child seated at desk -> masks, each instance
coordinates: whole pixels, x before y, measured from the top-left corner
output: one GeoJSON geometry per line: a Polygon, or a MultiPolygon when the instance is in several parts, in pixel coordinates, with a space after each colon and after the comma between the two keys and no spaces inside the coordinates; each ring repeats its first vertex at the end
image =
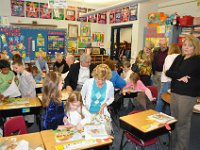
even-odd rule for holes
{"type": "Polygon", "coordinates": [[[39,74],[38,68],[35,66],[33,66],[32,69],[32,74],[34,79],[36,83],[41,83],[42,81],[42,77],[40,72],[39,74]]]}
{"type": "Polygon", "coordinates": [[[57,129],[58,125],[63,125],[63,119],[65,114],[64,111],[64,104],[61,100],[61,92],[63,84],[62,79],[60,73],[56,72],[51,72],[47,74],[44,80],[43,86],[42,103],[44,110],[42,115],[43,125],[43,129],[53,129],[53,130],[57,129]]]}
{"type": "Polygon", "coordinates": [[[122,90],[123,95],[126,95],[126,93],[131,93],[131,91],[135,91],[144,92],[147,97],[150,101],[154,101],[156,98],[152,96],[152,94],[150,90],[146,87],[140,79],[139,75],[140,74],[136,73],[133,72],[130,76],[130,82],[128,83],[127,84],[122,90]]]}
{"type": "Polygon", "coordinates": [[[83,104],[82,97],[80,93],[81,92],[75,91],[70,94],[68,99],[65,105],[66,115],[63,119],[65,126],[70,127],[71,127],[75,126],[77,130],[81,130],[86,123],[90,123],[91,121],[92,116],[83,104]]]}

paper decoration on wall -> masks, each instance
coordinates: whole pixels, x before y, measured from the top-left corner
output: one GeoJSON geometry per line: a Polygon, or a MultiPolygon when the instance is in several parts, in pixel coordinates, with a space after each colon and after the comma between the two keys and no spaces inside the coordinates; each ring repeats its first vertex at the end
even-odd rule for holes
{"type": "Polygon", "coordinates": [[[63,8],[63,9],[67,7],[67,0],[48,0],[48,7],[54,9],[59,8],[63,8]]]}
{"type": "Polygon", "coordinates": [[[35,40],[32,40],[32,51],[35,51],[35,40]]]}
{"type": "Polygon", "coordinates": [[[121,21],[121,9],[117,9],[116,12],[115,17],[115,21],[116,23],[120,23],[121,21]]]}
{"type": "Polygon", "coordinates": [[[23,16],[25,16],[24,11],[24,1],[20,0],[12,0],[10,1],[11,3],[11,16],[25,17],[23,16]]]}
{"type": "Polygon", "coordinates": [[[129,21],[129,7],[124,7],[123,9],[122,7],[121,16],[121,20],[122,22],[126,22],[129,21]]]}
{"type": "Polygon", "coordinates": [[[26,2],[26,17],[37,18],[39,18],[39,3],[35,2],[26,2]]]}
{"type": "Polygon", "coordinates": [[[129,8],[129,21],[132,21],[137,20],[137,13],[138,5],[131,5],[129,8]]]}
{"type": "Polygon", "coordinates": [[[45,44],[45,40],[42,34],[40,32],[37,36],[37,46],[44,46],[45,44]]]}
{"type": "Polygon", "coordinates": [[[31,54],[30,50],[31,52],[31,41],[32,37],[28,37],[28,50],[27,54],[30,58],[30,52],[31,54]]]}
{"type": "Polygon", "coordinates": [[[76,7],[69,6],[65,11],[65,20],[74,21],[76,20],[76,7]]]}
{"type": "Polygon", "coordinates": [[[111,24],[115,23],[115,18],[116,20],[115,16],[116,18],[115,14],[115,10],[112,10],[109,14],[109,23],[111,24]]]}
{"type": "Polygon", "coordinates": [[[81,23],[80,26],[80,36],[89,36],[87,37],[91,36],[91,28],[90,23],[81,23]]]}
{"type": "Polygon", "coordinates": [[[78,47],[80,48],[91,47],[91,37],[79,37],[78,40],[78,47]]]}
{"type": "Polygon", "coordinates": [[[78,54],[77,45],[77,38],[69,38],[68,41],[68,53],[77,54],[78,54]]]}
{"type": "Polygon", "coordinates": [[[60,20],[64,20],[64,9],[54,9],[53,12],[53,19],[60,20]]]}
{"type": "Polygon", "coordinates": [[[87,22],[87,17],[79,17],[82,15],[86,13],[87,13],[87,8],[78,7],[77,14],[77,21],[87,22]]]}
{"type": "MultiPolygon", "coordinates": [[[[88,22],[95,23],[97,22],[97,14],[92,15],[88,16],[88,22]]],[[[95,9],[88,9],[88,12],[95,11],[95,9]]]]}
{"type": "Polygon", "coordinates": [[[107,13],[105,12],[103,13],[99,13],[98,16],[98,23],[101,24],[106,24],[107,22],[107,13]]]}
{"type": "Polygon", "coordinates": [[[48,4],[46,3],[40,3],[40,18],[47,19],[51,19],[52,17],[52,9],[50,9],[48,8],[48,4]]]}
{"type": "Polygon", "coordinates": [[[102,32],[94,32],[92,35],[92,41],[93,45],[98,46],[103,46],[104,44],[104,33],[102,32]]]}

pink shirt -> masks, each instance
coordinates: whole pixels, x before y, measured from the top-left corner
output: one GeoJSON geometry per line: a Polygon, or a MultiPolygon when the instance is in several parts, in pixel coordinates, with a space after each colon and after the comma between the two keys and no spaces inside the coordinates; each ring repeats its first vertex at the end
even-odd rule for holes
{"type": "Polygon", "coordinates": [[[124,89],[128,88],[132,88],[136,91],[145,91],[147,88],[143,83],[141,80],[138,80],[136,84],[134,86],[132,82],[127,83],[127,84],[124,88],[124,89]]]}

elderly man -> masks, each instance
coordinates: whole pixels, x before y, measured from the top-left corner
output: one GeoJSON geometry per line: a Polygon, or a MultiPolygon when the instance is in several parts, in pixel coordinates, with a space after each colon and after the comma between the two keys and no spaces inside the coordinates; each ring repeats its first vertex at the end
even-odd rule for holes
{"type": "Polygon", "coordinates": [[[69,69],[71,65],[74,64],[75,60],[74,55],[70,54],[67,55],[65,60],[69,67],[69,69]]]}
{"type": "Polygon", "coordinates": [[[166,57],[168,53],[168,50],[167,41],[164,37],[163,39],[160,39],[159,42],[159,48],[154,50],[154,58],[152,63],[153,75],[154,73],[153,78],[153,85],[157,87],[158,90],[160,90],[161,86],[161,74],[163,69],[163,65],[166,57]]]}
{"type": "Polygon", "coordinates": [[[91,56],[86,54],[82,54],[80,57],[80,61],[79,63],[75,63],[70,66],[69,72],[66,78],[65,77],[65,81],[64,88],[66,88],[68,92],[69,91],[75,90],[80,91],[84,83],[87,79],[91,78],[91,74],[93,69],[95,68],[95,65],[93,64],[91,64],[91,56]]]}

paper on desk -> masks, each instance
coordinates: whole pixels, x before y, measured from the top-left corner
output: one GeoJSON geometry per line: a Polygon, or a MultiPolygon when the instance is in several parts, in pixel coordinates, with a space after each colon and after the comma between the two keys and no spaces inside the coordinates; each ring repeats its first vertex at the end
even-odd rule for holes
{"type": "Polygon", "coordinates": [[[21,96],[21,94],[14,80],[14,79],[13,77],[12,83],[10,85],[7,89],[7,90],[2,93],[5,97],[11,97],[9,98],[21,96]]]}
{"type": "Polygon", "coordinates": [[[15,150],[29,150],[29,145],[28,141],[22,140],[18,143],[18,144],[15,150]]]}

